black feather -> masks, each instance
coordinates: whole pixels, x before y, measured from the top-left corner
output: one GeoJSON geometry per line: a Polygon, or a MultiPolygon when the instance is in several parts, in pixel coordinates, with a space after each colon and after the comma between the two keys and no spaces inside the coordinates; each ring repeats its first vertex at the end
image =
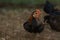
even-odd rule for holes
{"type": "Polygon", "coordinates": [[[29,32],[32,33],[39,33],[43,31],[44,27],[41,25],[43,24],[37,25],[37,22],[35,18],[33,18],[31,23],[30,25],[29,21],[26,21],[23,25],[24,29],[29,32]]]}

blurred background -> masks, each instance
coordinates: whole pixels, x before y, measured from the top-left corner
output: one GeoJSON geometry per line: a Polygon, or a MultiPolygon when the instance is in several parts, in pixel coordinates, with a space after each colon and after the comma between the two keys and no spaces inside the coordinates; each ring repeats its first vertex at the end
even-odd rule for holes
{"type": "MultiPolygon", "coordinates": [[[[45,25],[45,27],[42,33],[34,34],[35,33],[30,33],[24,30],[23,25],[24,22],[28,19],[32,12],[33,10],[34,12],[35,8],[39,8],[41,10],[42,14],[41,13],[41,18],[43,21],[43,18],[46,14],[43,10],[44,5],[46,1],[46,0],[0,0],[0,40],[60,40],[60,32],[58,32],[51,30],[50,26],[48,25],[50,24],[45,25]]],[[[60,0],[48,0],[49,1],[53,4],[57,6],[55,7],[58,9],[60,9],[60,0]]]]}
{"type": "MultiPolygon", "coordinates": [[[[41,6],[43,6],[46,0],[0,0],[0,6],[2,7],[3,5],[3,7],[7,6],[12,7],[10,6],[15,7],[17,6],[22,7],[33,7],[38,6],[36,7],[41,6]]],[[[56,5],[59,5],[60,4],[60,0],[47,0],[56,5]]]]}

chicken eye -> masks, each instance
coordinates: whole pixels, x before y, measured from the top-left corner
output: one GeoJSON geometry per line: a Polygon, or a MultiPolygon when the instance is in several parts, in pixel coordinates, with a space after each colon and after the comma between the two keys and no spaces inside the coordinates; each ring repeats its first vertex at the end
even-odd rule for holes
{"type": "Polygon", "coordinates": [[[37,14],[36,12],[35,14],[37,14]]]}

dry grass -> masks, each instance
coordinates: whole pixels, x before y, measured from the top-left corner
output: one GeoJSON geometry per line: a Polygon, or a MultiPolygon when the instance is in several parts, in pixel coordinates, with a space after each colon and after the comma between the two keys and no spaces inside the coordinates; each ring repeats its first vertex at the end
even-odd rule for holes
{"type": "MultiPolygon", "coordinates": [[[[45,27],[43,31],[43,32],[37,34],[31,33],[28,32],[24,30],[23,25],[23,23],[27,20],[31,13],[33,9],[23,9],[19,8],[21,9],[14,9],[16,10],[9,9],[9,10],[2,8],[4,9],[0,9],[1,13],[0,11],[0,40],[60,40],[60,32],[58,32],[51,30],[52,29],[48,26],[50,25],[45,25],[45,27]]],[[[42,16],[41,16],[42,18],[44,14],[45,15],[43,11],[42,12],[42,16]]]]}

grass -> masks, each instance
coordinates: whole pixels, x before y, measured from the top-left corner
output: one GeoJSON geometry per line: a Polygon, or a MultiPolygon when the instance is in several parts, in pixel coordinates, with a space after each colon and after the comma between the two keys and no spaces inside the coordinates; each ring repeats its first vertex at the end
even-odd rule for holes
{"type": "MultiPolygon", "coordinates": [[[[49,25],[45,25],[45,27],[42,33],[34,34],[35,33],[30,33],[24,30],[23,25],[23,24],[28,18],[31,14],[31,12],[35,9],[30,8],[32,9],[26,9],[28,8],[22,9],[23,8],[15,9],[7,9],[9,10],[2,8],[4,9],[0,9],[1,13],[0,11],[0,39],[3,40],[60,40],[60,32],[56,32],[50,29],[49,25]]],[[[42,12],[42,15],[46,15],[45,14],[43,11],[43,10],[41,10],[42,12]]]]}

